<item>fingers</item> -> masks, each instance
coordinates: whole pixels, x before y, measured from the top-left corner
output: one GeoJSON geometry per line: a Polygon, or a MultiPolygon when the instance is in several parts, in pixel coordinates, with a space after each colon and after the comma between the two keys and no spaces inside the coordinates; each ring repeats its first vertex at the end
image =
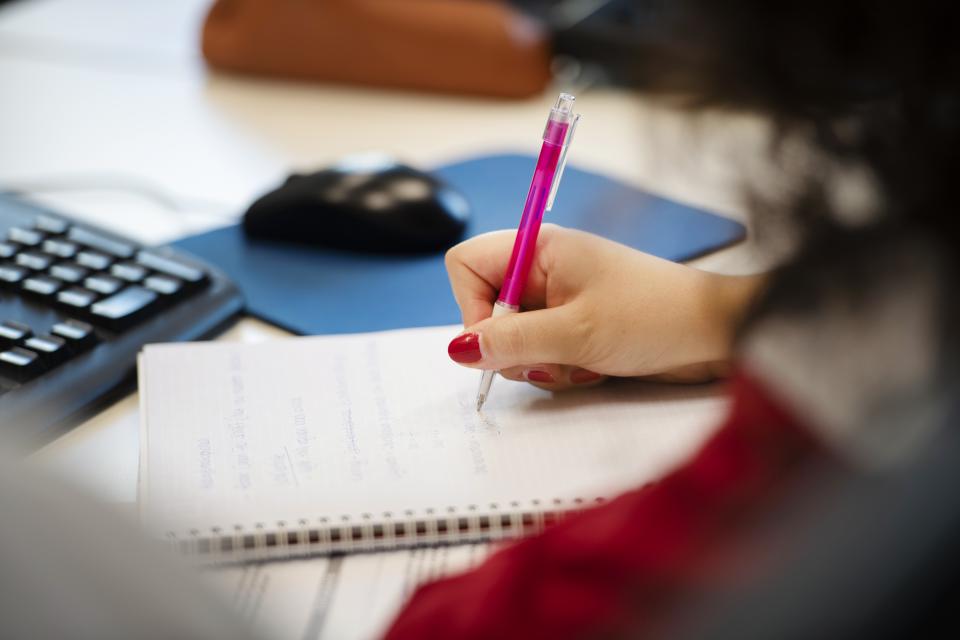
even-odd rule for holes
{"type": "Polygon", "coordinates": [[[590,329],[586,322],[580,319],[584,315],[577,312],[573,304],[562,307],[518,313],[485,319],[471,326],[462,334],[454,339],[448,347],[448,353],[455,362],[474,368],[499,370],[541,362],[551,362],[563,364],[578,364],[589,336],[590,329]]]}
{"type": "MultiPolygon", "coordinates": [[[[503,278],[511,255],[516,235],[515,231],[506,230],[483,234],[456,245],[446,253],[445,262],[453,294],[461,310],[464,326],[470,326],[490,316],[493,303],[503,282],[503,278]]],[[[548,239],[557,234],[557,229],[554,225],[544,224],[538,238],[538,262],[532,267],[523,301],[524,306],[543,307],[546,274],[538,265],[547,251],[548,239]]]]}
{"type": "Polygon", "coordinates": [[[539,364],[526,367],[514,367],[499,371],[501,376],[510,380],[528,382],[542,389],[553,391],[560,391],[572,388],[582,388],[594,386],[605,381],[608,377],[589,370],[574,366],[550,364],[539,364]]]}
{"type": "Polygon", "coordinates": [[[508,231],[500,231],[481,235],[459,244],[449,250],[444,258],[453,294],[461,311],[464,326],[470,326],[491,315],[493,302],[496,298],[510,254],[515,233],[508,231]]]}
{"type": "Polygon", "coordinates": [[[501,376],[507,379],[518,381],[524,381],[544,385],[555,385],[565,383],[567,380],[569,366],[553,364],[535,364],[533,365],[507,368],[500,371],[501,376]]]}

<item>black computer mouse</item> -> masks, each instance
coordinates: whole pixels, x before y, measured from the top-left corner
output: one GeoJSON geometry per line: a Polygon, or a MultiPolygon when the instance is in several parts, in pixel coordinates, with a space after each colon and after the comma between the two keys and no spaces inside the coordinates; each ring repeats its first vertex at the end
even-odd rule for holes
{"type": "Polygon", "coordinates": [[[280,187],[256,200],[244,215],[243,228],[249,237],[295,242],[353,251],[384,253],[419,253],[441,251],[455,244],[463,235],[470,213],[468,202],[460,192],[431,175],[386,158],[346,160],[332,168],[309,174],[292,174],[280,187]]]}

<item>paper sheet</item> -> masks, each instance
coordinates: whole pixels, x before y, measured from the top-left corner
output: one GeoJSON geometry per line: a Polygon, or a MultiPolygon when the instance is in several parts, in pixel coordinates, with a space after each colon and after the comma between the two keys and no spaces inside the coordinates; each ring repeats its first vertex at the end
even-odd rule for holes
{"type": "Polygon", "coordinates": [[[367,334],[298,338],[254,344],[207,343],[148,346],[141,362],[142,417],[140,505],[147,526],[157,531],[209,531],[353,521],[442,513],[480,513],[489,510],[563,508],[608,496],[657,478],[689,454],[717,422],[726,405],[716,389],[613,381],[597,388],[554,395],[523,383],[498,380],[482,413],[474,409],[479,373],[450,363],[445,346],[459,327],[441,327],[367,334]]]}
{"type": "Polygon", "coordinates": [[[419,584],[475,566],[487,556],[491,547],[485,544],[451,546],[268,563],[208,570],[203,573],[204,580],[231,605],[247,624],[275,640],[357,640],[380,637],[402,605],[419,584]]]}

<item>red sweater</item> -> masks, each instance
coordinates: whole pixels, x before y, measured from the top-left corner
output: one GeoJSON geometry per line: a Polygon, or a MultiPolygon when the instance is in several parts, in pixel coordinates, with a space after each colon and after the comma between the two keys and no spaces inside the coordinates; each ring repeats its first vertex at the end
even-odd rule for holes
{"type": "Polygon", "coordinates": [[[719,541],[743,528],[753,515],[772,503],[802,462],[822,452],[811,434],[799,425],[755,380],[741,374],[733,382],[734,403],[726,422],[690,461],[655,484],[626,493],[609,503],[572,516],[539,535],[504,548],[474,570],[422,586],[411,598],[386,636],[391,640],[442,638],[576,638],[613,635],[641,636],[656,623],[657,615],[680,596],[722,578],[709,560],[719,541]]]}

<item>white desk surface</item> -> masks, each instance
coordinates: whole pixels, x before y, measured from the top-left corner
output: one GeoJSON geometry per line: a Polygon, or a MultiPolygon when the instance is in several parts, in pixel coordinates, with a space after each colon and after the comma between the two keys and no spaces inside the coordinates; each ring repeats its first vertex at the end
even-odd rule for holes
{"type": "MultiPolygon", "coordinates": [[[[42,199],[74,214],[148,242],[161,242],[233,220],[255,196],[273,187],[291,170],[318,168],[354,152],[383,151],[424,168],[483,152],[536,151],[544,115],[557,92],[553,89],[535,99],[513,102],[234,77],[208,72],[198,55],[199,27],[207,0],[33,0],[0,8],[0,187],[146,182],[180,199],[184,211],[171,211],[132,193],[108,189],[47,192],[42,199]]],[[[578,101],[584,116],[571,161],[620,178],[662,194],[740,218],[736,177],[766,136],[762,121],[716,114],[693,119],[628,92],[595,88],[581,92],[578,101]]],[[[110,502],[130,503],[135,500],[138,453],[137,402],[133,394],[33,455],[35,461],[110,502]]],[[[750,246],[739,246],[697,261],[704,268],[730,272],[755,271],[759,261],[750,246]]],[[[246,318],[220,339],[257,340],[286,333],[246,318]]]]}

